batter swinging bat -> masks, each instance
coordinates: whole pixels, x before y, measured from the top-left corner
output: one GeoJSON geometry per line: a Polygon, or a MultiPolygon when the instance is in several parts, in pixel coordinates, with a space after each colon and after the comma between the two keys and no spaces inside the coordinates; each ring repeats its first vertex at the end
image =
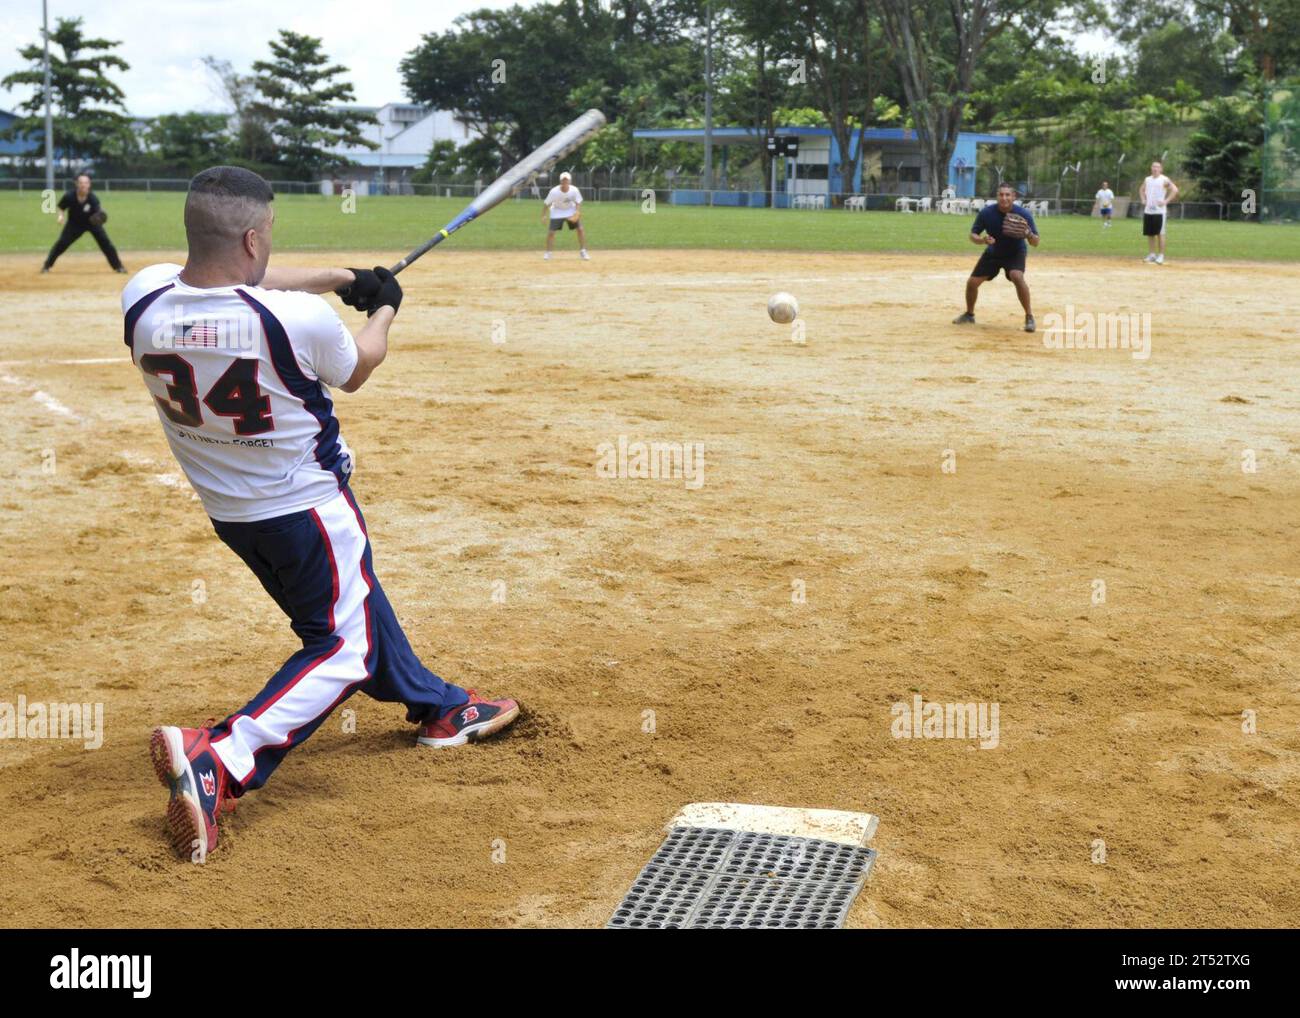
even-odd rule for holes
{"type": "Polygon", "coordinates": [[[599,110],[591,109],[573,121],[538,148],[495,180],[460,213],[430,239],[418,247],[391,268],[392,274],[397,274],[460,228],[495,206],[512,194],[535,174],[554,165],[558,160],[573,152],[591,138],[606,122],[606,118],[599,110]]]}

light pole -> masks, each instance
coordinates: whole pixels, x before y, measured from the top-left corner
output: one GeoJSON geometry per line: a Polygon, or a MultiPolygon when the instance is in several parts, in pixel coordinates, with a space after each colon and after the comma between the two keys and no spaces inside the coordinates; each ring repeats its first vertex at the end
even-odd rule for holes
{"type": "Polygon", "coordinates": [[[51,93],[51,75],[49,51],[48,14],[48,0],[42,0],[43,16],[44,64],[44,98],[45,116],[44,139],[46,188],[52,191],[54,187],[54,180],[51,93]]]}
{"type": "Polygon", "coordinates": [[[712,205],[712,147],[713,143],[712,130],[712,51],[713,25],[711,0],[706,3],[706,33],[704,139],[704,187],[707,193],[707,203],[712,205]]]}

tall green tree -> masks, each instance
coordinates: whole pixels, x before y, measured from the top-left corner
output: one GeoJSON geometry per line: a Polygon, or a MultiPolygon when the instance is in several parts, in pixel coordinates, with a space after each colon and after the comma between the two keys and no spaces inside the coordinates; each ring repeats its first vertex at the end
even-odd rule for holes
{"type": "Polygon", "coordinates": [[[1201,94],[1217,95],[1231,92],[1242,79],[1233,58],[1235,45],[1230,35],[1209,21],[1172,17],[1134,39],[1131,78],[1134,91],[1171,97],[1180,82],[1185,82],[1201,94]]]}
{"type": "Polygon", "coordinates": [[[1267,82],[1300,74],[1300,0],[1147,0],[1139,4],[1115,4],[1106,18],[1120,40],[1135,47],[1139,65],[1145,62],[1154,69],[1162,64],[1178,68],[1181,75],[1208,93],[1221,91],[1196,80],[1200,75],[1224,73],[1235,85],[1252,73],[1267,82]]]}
{"type": "Polygon", "coordinates": [[[501,167],[512,165],[588,106],[599,106],[613,125],[609,135],[600,137],[601,149],[635,161],[637,152],[630,132],[637,126],[663,126],[699,114],[703,87],[702,58],[697,28],[701,0],[624,0],[606,5],[592,0],[561,0],[554,4],[473,11],[459,17],[447,31],[425,35],[400,66],[410,99],[452,111],[498,152],[501,167]]]}
{"type": "Polygon", "coordinates": [[[1194,6],[1202,17],[1222,21],[1234,38],[1238,40],[1260,76],[1267,82],[1300,73],[1300,2],[1296,0],[1195,0],[1194,6]]]}
{"type": "Polygon", "coordinates": [[[228,129],[228,119],[224,114],[190,112],[182,114],[164,114],[155,119],[146,133],[146,139],[155,150],[157,159],[166,166],[178,168],[192,174],[208,166],[225,162],[228,157],[231,141],[228,129]]]}
{"type": "Polygon", "coordinates": [[[253,65],[258,98],[250,108],[265,123],[278,145],[277,159],[287,172],[300,179],[308,179],[341,162],[328,148],[342,144],[379,148],[361,134],[360,125],[374,120],[367,115],[339,106],[354,100],[353,85],[337,78],[347,70],[344,66],[330,63],[319,39],[282,29],[270,43],[273,59],[256,61],[253,65]]]}
{"type": "Polygon", "coordinates": [[[938,195],[946,185],[948,168],[974,87],[977,68],[989,42],[1010,30],[1015,33],[1026,60],[1031,60],[1036,46],[1049,35],[1053,24],[1067,14],[1074,17],[1093,16],[1091,3],[1081,5],[1086,9],[1077,13],[1051,0],[937,0],[920,4],[909,0],[880,0],[885,33],[926,161],[931,192],[938,195]]]}
{"type": "MultiPolygon", "coordinates": [[[[735,48],[714,80],[719,88],[714,112],[724,124],[748,127],[758,139],[772,134],[777,124],[777,110],[795,105],[798,100],[789,81],[795,66],[790,62],[797,47],[797,35],[789,4],[780,0],[731,0],[721,22],[719,34],[723,52],[735,48]]],[[[759,175],[765,186],[770,177],[772,159],[764,145],[758,145],[759,175]]]]}
{"type": "Polygon", "coordinates": [[[1263,116],[1258,103],[1230,98],[1219,98],[1211,102],[1204,112],[1197,130],[1189,138],[1183,162],[1186,171],[1195,179],[1200,194],[1204,197],[1232,204],[1241,203],[1243,189],[1260,189],[1260,160],[1263,141],[1263,116]]]}
{"type": "Polygon", "coordinates": [[[238,72],[229,61],[209,55],[201,59],[213,79],[215,92],[228,107],[232,116],[231,137],[227,146],[230,160],[257,169],[264,166],[273,156],[275,145],[269,126],[256,109],[257,97],[256,77],[238,72]]]}
{"type": "Polygon", "coordinates": [[[553,7],[485,9],[459,16],[448,31],[426,36],[400,65],[409,98],[452,111],[499,152],[501,166],[513,165],[576,114],[567,101],[571,93],[597,78],[597,88],[586,90],[586,99],[604,107],[619,83],[599,73],[606,61],[597,50],[601,42],[607,51],[613,41],[613,18],[597,6],[565,0],[553,7]]]}
{"type": "Polygon", "coordinates": [[[879,42],[883,37],[878,3],[869,3],[865,0],[800,0],[793,11],[800,29],[799,47],[812,91],[812,102],[822,111],[839,149],[842,171],[840,190],[852,190],[858,177],[863,157],[863,129],[870,125],[878,87],[879,42]]]}
{"type": "MultiPolygon", "coordinates": [[[[54,144],[66,161],[90,160],[125,147],[130,123],[124,112],[124,92],[109,76],[112,71],[128,71],[129,64],[113,51],[121,42],[85,36],[82,18],[58,18],[54,29],[49,34],[54,144]]],[[[7,90],[19,85],[32,87],[32,95],[17,107],[22,113],[7,133],[9,137],[26,136],[44,142],[44,46],[32,44],[17,51],[30,67],[7,75],[0,83],[7,90]]]]}
{"type": "MultiPolygon", "coordinates": [[[[883,33],[879,0],[730,0],[723,31],[739,52],[731,59],[738,72],[722,85],[722,111],[764,136],[782,122],[793,124],[807,118],[794,111],[816,111],[816,126],[829,127],[841,154],[842,176],[838,186],[849,187],[857,177],[864,158],[863,129],[882,122],[877,109],[892,110],[891,121],[897,118],[896,100],[902,97],[883,33]]],[[[769,179],[770,165],[764,149],[762,164],[763,181],[769,179]]]]}

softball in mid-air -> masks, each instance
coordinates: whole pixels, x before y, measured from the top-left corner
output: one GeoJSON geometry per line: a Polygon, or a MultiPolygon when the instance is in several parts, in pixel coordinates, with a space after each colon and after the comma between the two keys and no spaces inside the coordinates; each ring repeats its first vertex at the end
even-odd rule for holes
{"type": "Polygon", "coordinates": [[[787,324],[793,321],[798,314],[799,309],[797,299],[792,295],[785,292],[778,292],[770,297],[767,307],[768,314],[772,321],[779,324],[787,324]]]}

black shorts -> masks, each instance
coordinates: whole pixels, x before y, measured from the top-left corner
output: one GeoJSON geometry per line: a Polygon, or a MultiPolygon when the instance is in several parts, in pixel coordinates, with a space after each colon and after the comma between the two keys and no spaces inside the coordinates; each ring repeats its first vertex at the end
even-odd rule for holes
{"type": "Polygon", "coordinates": [[[1166,215],[1163,213],[1144,213],[1143,222],[1143,235],[1148,237],[1162,235],[1165,231],[1166,215]]]}
{"type": "Polygon", "coordinates": [[[555,231],[562,230],[566,223],[570,230],[574,230],[578,228],[578,222],[571,218],[551,218],[549,222],[549,231],[555,231]]]}
{"type": "Polygon", "coordinates": [[[1009,272],[1015,270],[1024,271],[1026,264],[1026,254],[1024,250],[1002,257],[995,254],[989,246],[981,256],[971,273],[972,277],[976,277],[992,279],[998,275],[999,271],[1009,272]]]}

